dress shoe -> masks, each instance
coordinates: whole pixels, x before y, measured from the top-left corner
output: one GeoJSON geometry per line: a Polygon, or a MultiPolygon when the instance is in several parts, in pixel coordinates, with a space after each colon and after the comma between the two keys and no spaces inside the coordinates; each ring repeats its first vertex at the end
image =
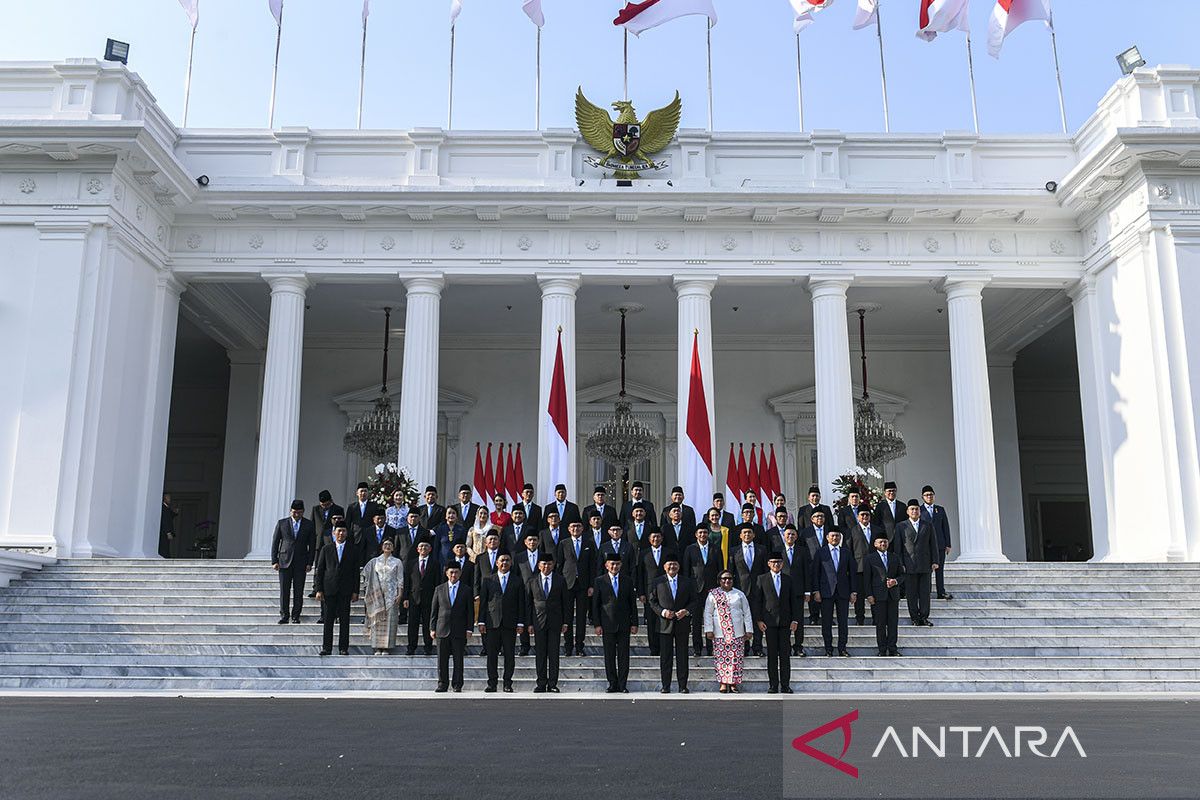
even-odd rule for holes
{"type": "Polygon", "coordinates": [[[302,621],[301,620],[299,616],[294,616],[296,617],[292,617],[291,622],[294,624],[298,624],[302,621]]]}
{"type": "Polygon", "coordinates": [[[679,690],[680,694],[688,694],[690,693],[690,689],[686,686],[681,686],[679,690]]]}
{"type": "Polygon", "coordinates": [[[565,647],[562,655],[569,657],[573,655],[573,647],[565,647]]]}
{"type": "Polygon", "coordinates": [[[620,690],[621,693],[625,693],[628,694],[630,689],[622,687],[620,690]]]}
{"type": "Polygon", "coordinates": [[[327,650],[320,650],[319,652],[319,656],[326,656],[331,655],[331,651],[327,650]]]}
{"type": "Polygon", "coordinates": [[[582,657],[586,656],[586,653],[584,649],[580,648],[575,651],[575,655],[581,657],[582,657]]]}
{"type": "Polygon", "coordinates": [[[796,648],[796,652],[795,654],[797,657],[804,658],[806,657],[806,651],[802,645],[798,645],[796,648]]]}
{"type": "Polygon", "coordinates": [[[671,689],[667,687],[663,687],[660,691],[661,694],[669,694],[671,693],[671,689]]]}
{"type": "Polygon", "coordinates": [[[488,685],[484,690],[485,693],[496,693],[498,688],[494,685],[488,685]]]}
{"type": "Polygon", "coordinates": [[[504,693],[513,693],[514,691],[512,684],[506,684],[503,688],[504,693]]]}
{"type": "Polygon", "coordinates": [[[347,649],[339,649],[339,654],[343,656],[348,656],[349,654],[349,650],[347,649]]]}
{"type": "Polygon", "coordinates": [[[809,619],[809,623],[810,625],[814,625],[819,624],[819,620],[818,618],[814,616],[810,616],[809,619]]]}
{"type": "Polygon", "coordinates": [[[953,600],[953,594],[939,594],[936,599],[946,600],[948,601],[953,600]]]}
{"type": "Polygon", "coordinates": [[[617,693],[618,689],[614,686],[610,686],[605,689],[606,693],[617,693]]]}
{"type": "Polygon", "coordinates": [[[448,687],[444,686],[439,686],[435,689],[435,693],[445,693],[448,691],[448,687]]]}
{"type": "Polygon", "coordinates": [[[695,648],[692,652],[692,656],[697,658],[701,657],[702,653],[701,649],[697,648],[695,648]]]}
{"type": "Polygon", "coordinates": [[[521,647],[519,651],[519,655],[523,657],[528,656],[530,652],[530,647],[521,647]]]}
{"type": "Polygon", "coordinates": [[[310,592],[307,596],[308,598],[313,599],[314,599],[316,595],[315,590],[314,592],[310,592]]]}
{"type": "Polygon", "coordinates": [[[428,656],[432,656],[434,654],[434,650],[432,646],[424,648],[424,655],[428,656]]]}
{"type": "Polygon", "coordinates": [[[832,648],[825,648],[825,655],[831,657],[834,655],[833,650],[832,648]]]}
{"type": "Polygon", "coordinates": [[[856,625],[861,626],[865,625],[865,617],[857,617],[856,620],[856,625]]]}
{"type": "Polygon", "coordinates": [[[323,625],[324,621],[323,617],[319,617],[316,621],[317,624],[323,625]]]}
{"type": "Polygon", "coordinates": [[[283,615],[278,620],[277,624],[286,624],[289,622],[289,618],[287,615],[283,615]]]}
{"type": "Polygon", "coordinates": [[[548,691],[552,693],[559,693],[560,691],[559,687],[556,685],[548,687],[548,691]]]}
{"type": "Polygon", "coordinates": [[[535,686],[532,693],[544,693],[547,691],[546,687],[539,686],[535,686]]]}
{"type": "Polygon", "coordinates": [[[462,687],[460,686],[456,686],[458,687],[452,687],[452,691],[455,693],[461,693],[462,691],[462,687]]]}
{"type": "Polygon", "coordinates": [[[838,649],[838,657],[850,657],[850,653],[845,649],[838,649]]]}
{"type": "Polygon", "coordinates": [[[784,694],[793,694],[793,689],[789,686],[783,686],[780,691],[784,694]]]}
{"type": "Polygon", "coordinates": [[[894,648],[890,651],[890,655],[894,657],[900,657],[903,655],[898,651],[899,650],[894,648]]]}
{"type": "Polygon", "coordinates": [[[878,656],[883,657],[891,654],[884,648],[879,648],[878,651],[878,656]]]}
{"type": "Polygon", "coordinates": [[[767,693],[770,694],[779,694],[779,690],[776,686],[772,686],[768,688],[767,693]]]}
{"type": "Polygon", "coordinates": [[[927,618],[922,620],[920,624],[923,626],[929,627],[933,627],[933,623],[928,619],[927,618]]]}
{"type": "Polygon", "coordinates": [[[406,649],[405,654],[405,655],[410,656],[414,655],[416,651],[416,648],[411,647],[406,649]]]}
{"type": "Polygon", "coordinates": [[[760,648],[755,648],[753,651],[753,655],[757,657],[764,657],[764,651],[760,648]]]}

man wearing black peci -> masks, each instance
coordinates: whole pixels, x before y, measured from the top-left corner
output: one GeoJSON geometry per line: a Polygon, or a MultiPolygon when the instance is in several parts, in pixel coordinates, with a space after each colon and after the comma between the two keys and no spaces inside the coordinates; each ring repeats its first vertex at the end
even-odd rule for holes
{"type": "Polygon", "coordinates": [[[903,560],[898,554],[889,554],[887,534],[881,530],[875,534],[874,548],[865,559],[864,582],[859,591],[867,594],[875,626],[878,652],[879,656],[900,656],[897,646],[900,588],[905,579],[903,560]]]}
{"type": "Polygon", "coordinates": [[[702,526],[696,530],[696,542],[689,546],[683,555],[682,565],[682,575],[692,581],[694,592],[700,605],[693,615],[693,654],[697,657],[701,655],[701,646],[702,642],[706,645],[705,649],[708,655],[712,656],[712,644],[703,638],[703,604],[710,591],[718,586],[720,573],[724,568],[723,553],[720,548],[709,543],[709,528],[702,526]]]}
{"type": "Polygon", "coordinates": [[[503,652],[504,661],[503,688],[506,693],[513,692],[513,677],[515,668],[516,636],[525,628],[525,587],[511,570],[512,562],[510,554],[505,553],[497,556],[496,572],[480,582],[478,627],[480,635],[484,638],[487,655],[488,682],[485,692],[492,693],[497,689],[499,656],[503,652]]]}
{"type": "Polygon", "coordinates": [[[791,578],[795,595],[795,601],[798,617],[798,624],[793,633],[791,649],[791,655],[802,657],[806,656],[803,646],[804,638],[804,604],[810,599],[811,589],[811,556],[808,548],[801,545],[798,539],[798,532],[794,524],[787,523],[783,532],[783,541],[778,552],[783,556],[782,572],[791,578]]]}
{"type": "Polygon", "coordinates": [[[922,518],[930,522],[935,532],[938,549],[938,568],[935,573],[936,595],[938,599],[952,600],[953,596],[947,593],[945,586],[945,560],[951,549],[952,545],[948,516],[943,506],[936,505],[934,489],[931,485],[925,485],[922,490],[922,518]]]}
{"type": "Polygon", "coordinates": [[[628,528],[629,524],[633,521],[633,509],[635,505],[642,505],[646,520],[652,522],[656,517],[653,503],[645,497],[644,484],[640,481],[635,481],[631,484],[630,493],[630,499],[625,502],[619,516],[619,522],[628,528]]]}
{"type": "Polygon", "coordinates": [[[437,558],[432,551],[432,543],[425,538],[418,542],[414,552],[405,566],[405,578],[402,590],[402,604],[408,615],[407,644],[407,655],[413,655],[417,647],[418,632],[423,632],[424,655],[432,655],[433,649],[430,627],[430,610],[434,591],[440,580],[441,569],[437,558]]]}
{"type": "Polygon", "coordinates": [[[474,619],[474,599],[472,589],[460,581],[461,570],[458,563],[451,561],[445,568],[446,582],[435,588],[430,611],[430,624],[437,642],[438,668],[438,682],[435,691],[441,693],[446,692],[448,686],[456,692],[462,692],[464,661],[467,640],[470,635],[474,619]],[[451,675],[451,662],[453,662],[453,672],[451,675]]]}
{"type": "Polygon", "coordinates": [[[921,517],[920,503],[912,498],[907,505],[907,519],[896,527],[896,534],[904,564],[906,579],[904,584],[909,614],[913,624],[919,626],[933,626],[928,618],[930,613],[931,574],[939,568],[937,539],[932,525],[921,517]]]}
{"type": "Polygon", "coordinates": [[[617,509],[606,502],[607,496],[605,487],[598,485],[594,487],[593,502],[584,508],[581,519],[586,521],[590,515],[594,511],[600,514],[602,528],[606,529],[609,525],[619,523],[617,509]]]}
{"type": "Polygon", "coordinates": [[[820,603],[822,630],[826,656],[833,656],[832,632],[833,618],[837,615],[838,627],[838,655],[844,657],[850,656],[847,649],[849,605],[855,601],[857,590],[857,569],[851,550],[842,544],[842,534],[835,530],[829,530],[826,535],[827,544],[819,550],[813,565],[813,599],[820,603]]]}
{"type": "Polygon", "coordinates": [[[359,549],[348,541],[348,530],[344,522],[339,521],[334,528],[334,543],[322,549],[316,568],[315,583],[318,588],[317,599],[323,603],[323,637],[320,655],[329,655],[332,649],[333,631],[335,619],[339,627],[338,646],[340,655],[348,655],[349,641],[349,624],[351,604],[357,601],[359,596],[361,563],[359,559],[359,549]]]}
{"type": "MultiPolygon", "coordinates": [[[[753,524],[743,523],[739,529],[740,544],[731,545],[729,553],[729,570],[735,574],[737,586],[749,599],[759,576],[767,570],[767,553],[766,548],[755,543],[755,530],[753,524]]],[[[752,653],[756,656],[762,656],[762,631],[754,625],[753,643],[748,639],[745,644],[745,655],[752,653]]]]}
{"type": "MultiPolygon", "coordinates": [[[[539,574],[539,559],[541,555],[538,535],[530,529],[525,532],[524,544],[520,552],[514,555],[514,566],[513,571],[519,576],[522,586],[527,585],[530,580],[539,574]]],[[[520,645],[519,655],[524,657],[529,655],[531,648],[531,638],[532,624],[528,618],[525,628],[519,633],[520,645]]],[[[594,576],[588,576],[589,585],[594,576]]]]}
{"type": "Polygon", "coordinates": [[[377,509],[386,515],[386,510],[379,504],[369,499],[369,485],[365,482],[360,482],[357,487],[355,499],[347,506],[345,520],[348,527],[350,541],[360,549],[360,555],[365,555],[367,551],[367,536],[377,509]]]}
{"type": "Polygon", "coordinates": [[[637,572],[636,577],[638,598],[643,604],[649,650],[651,656],[659,655],[658,619],[649,605],[648,598],[650,588],[654,581],[664,573],[666,559],[670,551],[664,546],[662,533],[654,531],[649,534],[649,544],[638,553],[637,572]]]}
{"type": "Polygon", "coordinates": [[[583,536],[583,524],[577,520],[568,525],[569,536],[560,541],[557,553],[558,572],[562,575],[566,589],[566,621],[568,626],[564,639],[564,655],[584,655],[586,628],[593,590],[594,571],[593,562],[594,553],[589,543],[583,536]]]}
{"type": "Polygon", "coordinates": [[[769,684],[768,693],[793,693],[790,684],[790,646],[793,633],[797,629],[802,611],[799,607],[792,579],[781,571],[784,561],[783,553],[775,552],[768,559],[768,572],[758,576],[750,596],[751,611],[755,626],[765,639],[769,684]]]}
{"type": "Polygon", "coordinates": [[[272,547],[272,566],[278,573],[280,585],[280,615],[279,624],[285,624],[290,620],[294,623],[299,623],[304,599],[304,585],[307,572],[311,570],[314,559],[315,535],[313,521],[304,518],[304,502],[298,499],[292,502],[289,517],[279,520],[273,534],[272,547]],[[289,615],[289,595],[291,595],[291,609],[289,615]]]}
{"type": "Polygon", "coordinates": [[[659,577],[650,585],[648,593],[648,605],[655,619],[660,641],[660,666],[663,694],[670,693],[673,663],[678,677],[679,692],[689,694],[688,681],[688,639],[697,602],[693,582],[680,574],[680,562],[673,553],[666,556],[664,566],[665,574],[659,577]]]}
{"type": "Polygon", "coordinates": [[[608,693],[628,693],[627,685],[629,666],[631,637],[637,633],[637,613],[633,578],[622,574],[622,560],[620,555],[610,553],[605,562],[606,572],[595,579],[592,601],[596,635],[602,636],[608,693]]]}
{"type": "Polygon", "coordinates": [[[565,585],[562,576],[556,572],[554,555],[543,552],[539,557],[538,572],[526,582],[526,629],[533,632],[535,655],[536,678],[535,693],[558,692],[558,682],[560,659],[559,647],[560,637],[567,632],[565,585]]]}

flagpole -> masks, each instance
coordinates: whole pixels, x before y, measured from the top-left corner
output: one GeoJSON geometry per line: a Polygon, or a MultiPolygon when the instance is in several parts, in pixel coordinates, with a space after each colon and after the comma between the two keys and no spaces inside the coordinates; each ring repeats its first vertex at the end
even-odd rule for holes
{"type": "Polygon", "coordinates": [[[1051,11],[1049,17],[1050,38],[1051,42],[1056,75],[1062,127],[1062,132],[1065,134],[1069,133],[1066,112],[1062,78],[1056,40],[1056,33],[1053,18],[1053,12],[1051,11]]]}
{"type": "Polygon", "coordinates": [[[273,129],[274,125],[274,118],[276,99],[277,81],[282,29],[283,3],[281,0],[280,5],[279,17],[277,21],[277,39],[275,53],[273,72],[272,85],[269,107],[269,128],[273,129]]]}
{"type": "Polygon", "coordinates": [[[977,104],[975,80],[973,65],[973,57],[970,32],[966,31],[966,38],[967,58],[972,108],[974,128],[976,135],[980,132],[978,109],[977,104]]]}
{"type": "Polygon", "coordinates": [[[452,23],[450,31],[450,47],[449,72],[448,105],[447,128],[448,130],[452,129],[454,91],[454,67],[455,45],[455,25],[452,23]]]}
{"type": "Polygon", "coordinates": [[[357,123],[357,129],[362,130],[363,108],[363,102],[365,86],[365,65],[367,41],[367,18],[364,16],[363,23],[362,42],[360,68],[360,88],[358,100],[357,123]]]}
{"type": "Polygon", "coordinates": [[[710,17],[707,21],[706,39],[707,55],[708,104],[708,129],[711,133],[713,129],[713,88],[712,65],[712,45],[711,41],[712,21],[710,17]]]}
{"type": "Polygon", "coordinates": [[[629,100],[629,65],[628,30],[624,28],[623,47],[624,75],[624,99],[629,100]]]}
{"type": "Polygon", "coordinates": [[[192,41],[187,47],[187,76],[184,80],[184,127],[187,128],[187,107],[192,103],[192,56],[196,54],[196,25],[192,25],[192,41]]]}
{"type": "Polygon", "coordinates": [[[803,91],[802,70],[801,47],[800,33],[795,34],[796,44],[797,82],[799,121],[799,128],[802,133],[805,129],[804,120],[804,106],[803,91]]]}
{"type": "Polygon", "coordinates": [[[875,16],[879,49],[883,109],[885,132],[890,132],[890,120],[886,74],[884,52],[884,45],[881,24],[881,8],[882,2],[876,5],[875,16]]]}
{"type": "Polygon", "coordinates": [[[536,61],[535,84],[535,129],[540,131],[541,127],[540,119],[541,105],[541,27],[536,25],[536,61]]]}

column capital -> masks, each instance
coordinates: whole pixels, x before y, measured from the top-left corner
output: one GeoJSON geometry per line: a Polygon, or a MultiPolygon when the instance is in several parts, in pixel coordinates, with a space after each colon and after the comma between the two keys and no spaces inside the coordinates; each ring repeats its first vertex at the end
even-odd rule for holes
{"type": "Polygon", "coordinates": [[[1066,289],[1066,293],[1073,303],[1079,303],[1084,297],[1094,296],[1097,290],[1096,281],[1095,277],[1090,274],[1086,274],[1075,283],[1066,289]]]}
{"type": "Polygon", "coordinates": [[[312,284],[305,273],[294,271],[278,271],[264,270],[260,275],[270,286],[272,294],[284,294],[291,293],[303,296],[312,284]]]}
{"type": "Polygon", "coordinates": [[[673,286],[678,298],[689,297],[701,297],[711,299],[712,292],[718,281],[717,275],[699,275],[697,276],[678,276],[673,279],[673,286]]]}
{"type": "Polygon", "coordinates": [[[163,288],[176,297],[179,297],[188,287],[187,281],[171,272],[163,270],[157,273],[156,278],[156,285],[163,288]]]}
{"type": "Polygon", "coordinates": [[[423,295],[439,297],[445,286],[445,279],[443,273],[427,273],[429,274],[411,275],[401,274],[400,278],[405,287],[408,294],[413,295],[423,295]]]}
{"type": "Polygon", "coordinates": [[[989,368],[1000,368],[1011,369],[1015,363],[1016,357],[1016,353],[1002,352],[989,352],[987,355],[987,364],[989,368]]]}
{"type": "Polygon", "coordinates": [[[983,289],[991,283],[993,277],[989,274],[951,274],[934,282],[934,288],[945,294],[949,300],[972,297],[981,298],[983,289]]]}
{"type": "Polygon", "coordinates": [[[849,287],[853,281],[853,275],[840,277],[811,277],[807,280],[806,289],[814,299],[825,297],[840,297],[844,300],[849,287]]]}
{"type": "Polygon", "coordinates": [[[92,222],[88,220],[65,219],[34,220],[34,226],[42,239],[79,240],[85,238],[93,226],[92,222]]]}
{"type": "Polygon", "coordinates": [[[582,283],[582,276],[577,273],[571,273],[557,274],[549,273],[547,274],[537,274],[536,279],[543,296],[561,296],[574,298],[582,283]]]}

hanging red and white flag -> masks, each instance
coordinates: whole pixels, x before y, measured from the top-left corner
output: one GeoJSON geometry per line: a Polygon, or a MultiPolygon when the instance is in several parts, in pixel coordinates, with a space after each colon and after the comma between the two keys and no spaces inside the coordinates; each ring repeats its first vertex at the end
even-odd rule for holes
{"type": "Polygon", "coordinates": [[[506,468],[506,482],[504,488],[505,492],[510,504],[515,504],[519,499],[519,484],[517,483],[516,474],[514,463],[514,446],[510,444],[507,451],[506,468]]]}
{"type": "Polygon", "coordinates": [[[736,509],[735,517],[740,524],[741,520],[740,513],[740,508],[746,501],[746,492],[749,487],[749,475],[746,458],[744,450],[744,444],[739,444],[738,463],[738,489],[737,502],[738,508],[736,509]]]}
{"type": "Polygon", "coordinates": [[[931,43],[939,34],[955,30],[969,31],[969,0],[921,0],[919,16],[919,29],[916,36],[931,43]]]}
{"type": "MultiPolygon", "coordinates": [[[[749,458],[749,471],[748,475],[749,481],[743,488],[747,495],[752,491],[755,495],[755,500],[754,504],[756,521],[761,524],[763,507],[760,486],[760,479],[758,473],[758,460],[756,456],[756,444],[752,443],[751,452],[749,458]]],[[[749,502],[748,497],[745,502],[749,502]]]]}
{"type": "Polygon", "coordinates": [[[769,462],[769,467],[770,485],[772,493],[772,498],[782,493],[782,487],[779,474],[775,452],[773,443],[771,445],[771,450],[769,462]]]}
{"type": "MultiPolygon", "coordinates": [[[[545,420],[548,444],[548,455],[547,486],[543,487],[547,502],[554,502],[554,488],[558,483],[568,484],[570,451],[569,445],[570,437],[568,414],[568,407],[561,331],[559,331],[554,365],[552,374],[547,413],[545,420]]],[[[572,488],[568,485],[568,491],[572,488]]]]}
{"type": "Polygon", "coordinates": [[[538,27],[543,27],[545,22],[542,7],[542,0],[523,0],[522,6],[523,10],[533,23],[538,27]]]}
{"type": "Polygon", "coordinates": [[[1050,28],[1052,18],[1050,0],[997,0],[989,22],[988,52],[995,58],[999,58],[1004,41],[1008,34],[1027,21],[1042,20],[1050,28]]]}
{"type": "Polygon", "coordinates": [[[515,487],[514,502],[515,503],[520,501],[525,481],[521,450],[521,444],[518,442],[515,463],[515,476],[513,480],[513,486],[515,487]]]}
{"type": "Polygon", "coordinates": [[[698,343],[698,332],[693,338],[693,349],[689,374],[689,386],[686,412],[685,441],[681,443],[680,478],[682,486],[694,498],[711,498],[713,490],[713,463],[712,440],[708,409],[709,405],[704,386],[698,343]]]}
{"type": "Polygon", "coordinates": [[[278,26],[282,24],[282,20],[283,0],[268,0],[269,9],[276,21],[278,26]]]}
{"type": "Polygon", "coordinates": [[[476,447],[475,461],[473,479],[473,488],[472,501],[477,504],[481,505],[485,504],[487,495],[485,485],[485,479],[480,447],[480,443],[477,442],[476,447]]]}
{"type": "Polygon", "coordinates": [[[507,477],[504,459],[505,445],[501,443],[498,450],[496,463],[494,491],[492,498],[492,507],[495,511],[496,507],[494,499],[495,495],[507,495],[507,477]]]}
{"type": "Polygon", "coordinates": [[[858,4],[852,26],[855,31],[866,27],[875,25],[878,18],[878,0],[858,0],[858,4]]]}
{"type": "Polygon", "coordinates": [[[788,0],[795,12],[794,31],[798,35],[815,21],[815,15],[831,6],[835,0],[788,0]]]}
{"type": "Polygon", "coordinates": [[[192,28],[195,29],[198,24],[198,10],[199,0],[179,0],[180,4],[187,15],[192,28]]]}
{"type": "Polygon", "coordinates": [[[738,479],[738,473],[737,464],[734,452],[734,444],[731,442],[729,450],[729,456],[726,474],[725,494],[726,496],[726,510],[730,509],[735,503],[740,505],[740,487],[738,479]]]}
{"type": "Polygon", "coordinates": [[[645,31],[681,17],[692,15],[702,15],[708,18],[710,25],[715,25],[718,20],[712,0],[641,0],[641,2],[628,2],[614,20],[614,25],[625,28],[628,32],[638,35],[645,31]]]}
{"type": "MultiPolygon", "coordinates": [[[[495,484],[494,475],[491,458],[492,456],[492,443],[489,442],[487,448],[484,460],[484,499],[481,504],[490,511],[494,510],[494,505],[492,501],[495,491],[495,484]]],[[[473,524],[474,520],[463,520],[464,524],[468,525],[473,524]]]]}
{"type": "Polygon", "coordinates": [[[759,479],[761,487],[759,493],[764,510],[764,518],[773,515],[775,506],[774,501],[775,495],[771,483],[769,467],[766,456],[766,444],[759,443],[759,479]]]}

